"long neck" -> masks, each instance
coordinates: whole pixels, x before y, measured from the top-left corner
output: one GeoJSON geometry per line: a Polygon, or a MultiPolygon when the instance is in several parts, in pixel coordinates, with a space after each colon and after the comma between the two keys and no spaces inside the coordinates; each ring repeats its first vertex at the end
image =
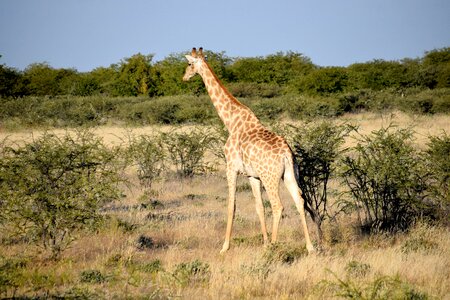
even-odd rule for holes
{"type": "Polygon", "coordinates": [[[259,123],[259,121],[252,111],[246,106],[241,103],[234,97],[230,93],[223,85],[206,62],[204,62],[201,74],[200,73],[213,104],[217,111],[220,118],[227,128],[230,133],[240,129],[246,122],[250,121],[259,123]]]}

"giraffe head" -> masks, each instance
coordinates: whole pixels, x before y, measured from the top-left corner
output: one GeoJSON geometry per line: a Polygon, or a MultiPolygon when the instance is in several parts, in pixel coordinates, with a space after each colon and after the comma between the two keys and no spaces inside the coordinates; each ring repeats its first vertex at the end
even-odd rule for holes
{"type": "Polygon", "coordinates": [[[189,64],[187,68],[183,77],[183,80],[186,81],[190,80],[193,76],[197,74],[201,74],[202,66],[204,62],[203,49],[199,47],[199,51],[197,52],[196,48],[193,48],[191,54],[192,55],[185,55],[186,59],[187,59],[189,64]]]}

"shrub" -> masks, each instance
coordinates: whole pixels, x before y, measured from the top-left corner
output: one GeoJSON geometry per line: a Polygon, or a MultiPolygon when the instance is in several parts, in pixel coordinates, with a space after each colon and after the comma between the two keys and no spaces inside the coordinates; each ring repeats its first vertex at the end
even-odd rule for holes
{"type": "Polygon", "coordinates": [[[151,274],[157,273],[164,270],[161,262],[159,259],[158,259],[151,261],[151,262],[140,265],[139,269],[144,272],[147,273],[153,273],[151,274]]]}
{"type": "Polygon", "coordinates": [[[450,159],[449,161],[450,153],[450,136],[445,132],[439,136],[432,136],[429,138],[428,147],[424,152],[424,159],[426,168],[429,172],[429,189],[431,194],[433,206],[435,207],[435,215],[444,222],[448,222],[448,217],[450,210],[450,159]]]}
{"type": "Polygon", "coordinates": [[[81,230],[93,228],[99,225],[103,217],[98,210],[103,204],[118,198],[119,193],[117,184],[120,180],[115,151],[106,148],[98,138],[88,131],[78,131],[73,136],[68,133],[61,138],[53,134],[46,133],[41,137],[23,146],[10,147],[3,150],[0,161],[0,229],[6,232],[8,236],[20,236],[27,237],[52,253],[52,258],[57,258],[62,250],[75,239],[75,233],[81,230]]]}
{"type": "Polygon", "coordinates": [[[0,255],[0,296],[7,298],[10,294],[14,299],[14,295],[17,288],[23,285],[24,277],[22,273],[23,269],[27,266],[27,261],[23,259],[17,258],[6,258],[0,255]]]}
{"type": "Polygon", "coordinates": [[[106,277],[98,270],[85,270],[80,273],[80,280],[82,283],[86,283],[97,284],[102,283],[106,281],[106,277]]]}
{"type": "Polygon", "coordinates": [[[367,275],[371,268],[371,266],[369,264],[363,263],[353,260],[346,264],[346,266],[345,269],[347,273],[348,274],[355,277],[363,277],[367,275]]]}
{"type": "Polygon", "coordinates": [[[426,184],[418,155],[411,143],[412,131],[408,129],[392,130],[391,126],[373,132],[369,135],[363,135],[354,149],[354,154],[346,156],[343,162],[343,179],[349,190],[352,200],[351,205],[357,212],[363,227],[369,230],[403,230],[408,228],[416,219],[420,215],[423,208],[426,184]]]}
{"type": "Polygon", "coordinates": [[[174,131],[167,133],[162,133],[161,137],[170,159],[176,169],[177,174],[182,177],[191,177],[197,174],[203,174],[213,169],[213,165],[205,160],[205,153],[214,146],[218,139],[208,130],[198,128],[194,128],[188,132],[178,131],[174,131]]]}
{"type": "Polygon", "coordinates": [[[302,196],[306,202],[306,208],[310,214],[317,228],[320,242],[323,238],[322,225],[323,220],[327,217],[328,201],[328,197],[330,190],[328,184],[330,179],[335,176],[336,164],[345,150],[340,148],[344,142],[344,138],[348,135],[353,128],[346,125],[336,125],[330,122],[321,122],[299,128],[295,128],[292,139],[294,157],[297,165],[298,181],[299,186],[302,192],[302,196]]]}
{"type": "Polygon", "coordinates": [[[208,263],[204,263],[197,259],[193,261],[176,265],[174,272],[173,270],[173,275],[181,286],[186,286],[192,284],[201,284],[208,283],[211,275],[210,268],[208,263]]]}
{"type": "Polygon", "coordinates": [[[156,247],[154,239],[148,236],[144,235],[140,235],[137,241],[137,247],[139,250],[152,249],[156,247]]]}
{"type": "Polygon", "coordinates": [[[307,251],[305,247],[298,247],[290,245],[277,243],[278,244],[271,244],[265,251],[263,257],[264,261],[268,264],[277,263],[282,263],[290,265],[298,259],[307,255],[307,251]]]}
{"type": "Polygon", "coordinates": [[[130,137],[129,154],[137,167],[137,174],[141,185],[149,189],[150,189],[152,185],[159,177],[165,169],[165,161],[166,157],[159,137],[154,135],[141,135],[138,137],[130,137]]]}
{"type": "Polygon", "coordinates": [[[429,299],[428,295],[422,292],[418,291],[411,285],[402,281],[398,277],[384,276],[379,276],[369,283],[362,283],[349,277],[345,279],[341,279],[333,273],[331,274],[335,277],[335,281],[325,280],[321,281],[316,287],[316,293],[320,294],[321,298],[329,298],[332,296],[347,299],[365,299],[369,300],[388,299],[401,299],[422,300],[429,299]]]}
{"type": "Polygon", "coordinates": [[[237,82],[235,83],[230,83],[228,86],[230,93],[236,97],[257,97],[270,98],[278,96],[281,94],[281,87],[275,84],[262,83],[250,82],[237,82]]]}

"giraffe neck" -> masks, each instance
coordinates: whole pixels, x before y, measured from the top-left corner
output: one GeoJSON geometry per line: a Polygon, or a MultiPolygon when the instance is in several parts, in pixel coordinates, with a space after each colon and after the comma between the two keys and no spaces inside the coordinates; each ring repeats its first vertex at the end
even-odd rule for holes
{"type": "Polygon", "coordinates": [[[222,84],[215,74],[206,62],[204,62],[202,72],[200,73],[212,102],[218,114],[230,133],[240,130],[248,122],[256,123],[259,124],[259,121],[252,111],[248,107],[241,103],[234,97],[230,93],[222,84]]]}

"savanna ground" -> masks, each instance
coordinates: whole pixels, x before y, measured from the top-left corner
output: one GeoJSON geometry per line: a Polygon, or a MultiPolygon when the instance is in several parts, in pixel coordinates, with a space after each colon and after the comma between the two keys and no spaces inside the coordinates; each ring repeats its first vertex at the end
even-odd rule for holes
{"type": "MultiPolygon", "coordinates": [[[[319,252],[311,255],[307,254],[297,212],[286,190],[282,186],[281,194],[285,208],[280,226],[279,243],[266,248],[262,247],[262,238],[250,186],[244,177],[238,180],[237,207],[231,249],[224,255],[219,255],[226,227],[227,187],[223,165],[215,173],[182,180],[176,177],[160,178],[145,195],[132,168],[127,171],[129,182],[123,189],[123,199],[104,208],[105,224],[97,232],[84,233],[75,240],[58,261],[49,260],[34,246],[25,243],[0,244],[0,256],[7,259],[19,258],[27,262],[21,273],[21,285],[1,292],[3,297],[36,298],[63,297],[85,299],[105,298],[110,299],[161,299],[170,298],[193,299],[324,299],[336,297],[363,299],[450,299],[450,234],[447,227],[428,225],[419,221],[408,233],[366,235],[359,231],[356,216],[352,214],[340,214],[335,218],[324,223],[324,242],[319,252]]],[[[401,127],[414,127],[417,148],[425,147],[428,136],[450,131],[450,115],[414,116],[399,113],[387,115],[364,113],[344,116],[334,120],[339,124],[345,121],[359,126],[360,132],[367,133],[393,123],[401,127]]],[[[93,131],[109,144],[120,144],[130,129],[134,134],[147,133],[154,130],[170,130],[170,127],[150,127],[128,128],[120,127],[97,127],[93,131]]],[[[0,133],[0,140],[9,135],[10,140],[22,141],[41,134],[41,130],[19,131],[0,133]]],[[[271,225],[270,205],[266,205],[266,224],[271,225]]],[[[314,225],[309,223],[310,232],[315,240],[314,225]]],[[[353,145],[356,141],[349,137],[345,145],[353,145]]],[[[338,182],[332,182],[334,189],[342,189],[338,182]]],[[[267,204],[267,197],[263,192],[263,199],[267,204]]],[[[66,130],[55,130],[57,134],[66,130]]]]}

